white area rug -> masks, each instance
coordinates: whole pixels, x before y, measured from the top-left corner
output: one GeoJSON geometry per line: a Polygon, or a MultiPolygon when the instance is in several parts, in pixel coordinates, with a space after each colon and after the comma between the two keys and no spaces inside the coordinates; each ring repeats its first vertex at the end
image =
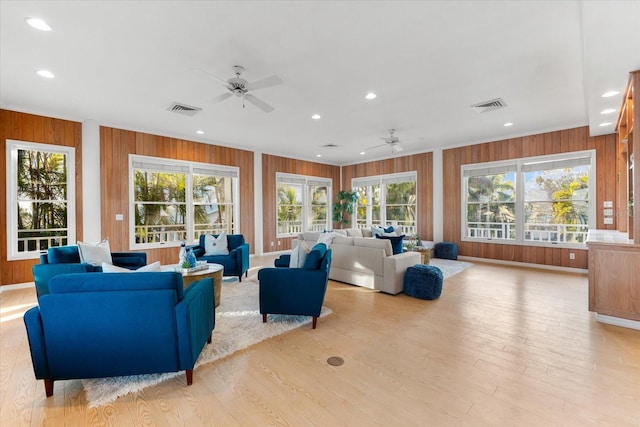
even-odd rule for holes
{"type": "MultiPolygon", "coordinates": [[[[262,323],[262,317],[259,312],[258,283],[247,280],[241,282],[235,281],[231,282],[224,280],[221,294],[221,302],[216,311],[216,324],[212,336],[212,344],[206,344],[196,363],[196,369],[201,365],[212,362],[232,354],[237,351],[303,325],[311,324],[312,317],[307,316],[296,316],[270,315],[266,324],[262,323]]],[[[166,380],[180,375],[185,376],[184,371],[171,373],[128,376],[82,380],[89,407],[95,407],[107,404],[124,395],[138,391],[166,380]]],[[[320,317],[326,316],[332,312],[329,308],[323,306],[320,317]]]]}
{"type": "Polygon", "coordinates": [[[429,265],[437,267],[442,271],[444,279],[459,273],[465,269],[473,265],[472,263],[466,262],[435,258],[431,258],[429,265]]]}

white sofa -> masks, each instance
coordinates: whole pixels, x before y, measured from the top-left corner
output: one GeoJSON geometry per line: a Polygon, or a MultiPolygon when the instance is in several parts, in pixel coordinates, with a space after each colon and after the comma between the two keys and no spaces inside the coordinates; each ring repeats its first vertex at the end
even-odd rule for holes
{"type": "MultiPolygon", "coordinates": [[[[410,266],[421,263],[421,255],[417,252],[409,252],[393,255],[390,240],[361,237],[351,237],[335,236],[329,246],[332,250],[332,261],[329,274],[330,279],[381,291],[385,293],[396,294],[403,291],[403,282],[406,269],[410,266]]],[[[308,247],[313,247],[322,233],[314,232],[306,232],[298,235],[298,240],[306,242],[308,247]]]]}

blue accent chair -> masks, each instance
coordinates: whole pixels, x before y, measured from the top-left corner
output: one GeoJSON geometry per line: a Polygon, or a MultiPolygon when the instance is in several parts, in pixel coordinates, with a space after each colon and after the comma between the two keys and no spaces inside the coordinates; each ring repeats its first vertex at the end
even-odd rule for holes
{"type": "Polygon", "coordinates": [[[331,261],[331,250],[326,248],[324,244],[320,243],[315,245],[308,254],[302,268],[286,268],[278,267],[261,269],[258,273],[259,287],[259,301],[263,322],[267,322],[267,314],[304,315],[313,317],[312,328],[315,330],[326,292],[331,261]]]}
{"type": "MultiPolygon", "coordinates": [[[[40,264],[35,264],[32,269],[38,299],[49,292],[48,287],[49,280],[53,277],[60,274],[69,273],[101,272],[103,267],[81,262],[77,245],[50,247],[46,253],[40,254],[40,264]]],[[[144,252],[111,252],[113,264],[117,266],[134,270],[147,264],[147,254],[144,252]]]]}
{"type": "MultiPolygon", "coordinates": [[[[198,245],[188,246],[193,250],[197,260],[220,264],[224,266],[224,276],[237,276],[240,282],[242,281],[242,275],[248,276],[250,246],[245,241],[243,234],[229,234],[227,237],[229,255],[205,255],[205,235],[200,236],[198,245]]],[[[217,237],[220,235],[213,235],[217,237]]]]}
{"type": "Polygon", "coordinates": [[[206,342],[211,342],[211,334],[215,325],[215,312],[212,278],[207,278],[192,284],[184,291],[181,273],[174,272],[112,273],[93,273],[58,274],[49,281],[49,293],[39,298],[39,305],[28,310],[24,315],[33,366],[36,379],[44,379],[46,397],[53,395],[53,384],[55,380],[94,378],[185,371],[188,385],[192,383],[195,362],[206,342]]]}

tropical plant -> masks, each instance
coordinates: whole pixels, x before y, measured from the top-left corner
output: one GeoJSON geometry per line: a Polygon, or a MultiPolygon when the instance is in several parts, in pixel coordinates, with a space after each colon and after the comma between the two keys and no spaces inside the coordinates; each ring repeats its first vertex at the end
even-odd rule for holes
{"type": "Polygon", "coordinates": [[[350,190],[342,190],[337,193],[336,198],[337,200],[333,207],[333,221],[339,223],[342,229],[344,225],[348,225],[350,221],[350,216],[353,214],[355,205],[358,200],[358,196],[357,192],[350,190]]]}

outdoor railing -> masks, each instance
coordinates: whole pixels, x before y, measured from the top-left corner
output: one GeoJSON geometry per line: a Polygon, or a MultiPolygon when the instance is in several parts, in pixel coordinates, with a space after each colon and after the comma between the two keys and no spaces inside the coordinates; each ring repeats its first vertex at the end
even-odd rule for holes
{"type": "Polygon", "coordinates": [[[218,224],[210,225],[196,225],[192,242],[187,237],[187,231],[184,225],[161,225],[135,226],[135,236],[137,244],[169,243],[176,242],[187,241],[187,244],[198,241],[200,235],[207,234],[219,234],[224,231],[230,232],[233,228],[232,224],[218,224]]]}
{"type": "Polygon", "coordinates": [[[39,229],[19,230],[17,242],[18,244],[18,253],[24,254],[41,252],[46,250],[51,247],[62,246],[66,245],[68,240],[67,236],[68,232],[68,228],[57,228],[53,229],[39,229]],[[48,234],[57,234],[59,235],[37,236],[32,236],[37,233],[48,234]],[[33,235],[31,236],[24,236],[26,235],[33,235]]]}
{"type": "MultiPolygon", "coordinates": [[[[588,224],[552,224],[524,223],[524,240],[529,241],[549,242],[558,243],[585,243],[588,231],[588,224]]],[[[515,223],[487,222],[469,222],[467,228],[467,237],[478,238],[513,240],[516,236],[515,223]]]]}
{"type": "Polygon", "coordinates": [[[307,231],[321,232],[327,229],[327,225],[325,221],[319,222],[315,222],[310,225],[308,230],[303,230],[303,224],[299,221],[278,221],[277,225],[277,229],[278,235],[294,235],[307,231]]]}

